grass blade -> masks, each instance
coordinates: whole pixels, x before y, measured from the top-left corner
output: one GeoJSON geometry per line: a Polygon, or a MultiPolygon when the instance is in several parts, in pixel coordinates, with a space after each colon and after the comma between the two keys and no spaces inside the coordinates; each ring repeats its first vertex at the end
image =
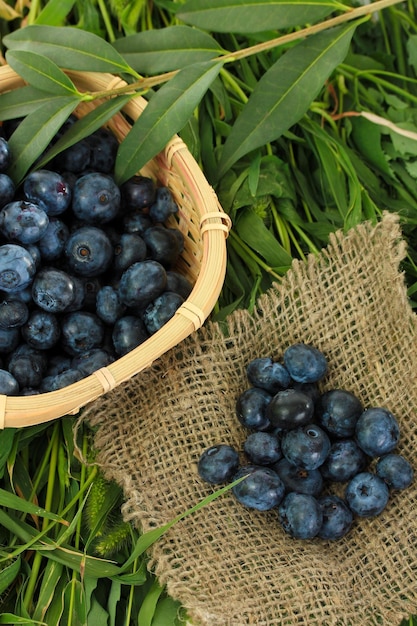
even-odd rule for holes
{"type": "Polygon", "coordinates": [[[340,8],[347,9],[341,3],[330,0],[225,0],[189,0],[181,8],[177,15],[180,20],[198,27],[219,32],[253,33],[275,29],[282,29],[305,24],[315,22],[325,17],[335,10],[340,8]]]}
{"type": "Polygon", "coordinates": [[[350,41],[357,24],[350,25],[343,27],[339,27],[311,37],[287,51],[263,76],[259,81],[242,112],[237,119],[225,143],[217,174],[219,178],[240,158],[255,149],[277,139],[284,132],[301,119],[331,73],[344,58],[348,52],[350,41]]]}
{"type": "Polygon", "coordinates": [[[60,516],[46,510],[34,504],[23,499],[12,493],[0,488],[0,506],[29,514],[43,517],[50,520],[58,522],[65,525],[69,523],[60,516]]]}
{"type": "Polygon", "coordinates": [[[0,594],[3,594],[13,582],[18,575],[20,571],[21,563],[21,558],[19,557],[0,571],[0,594]]]}
{"type": "Polygon", "coordinates": [[[68,15],[76,3],[76,0],[49,0],[39,14],[35,21],[36,24],[42,24],[52,26],[63,26],[68,15]]]}
{"type": "Polygon", "coordinates": [[[212,82],[218,74],[222,66],[221,62],[211,61],[192,65],[182,70],[159,90],[153,95],[144,111],[137,120],[119,148],[115,168],[115,177],[119,186],[133,175],[161,150],[165,147],[174,134],[182,129],[212,82]]]}

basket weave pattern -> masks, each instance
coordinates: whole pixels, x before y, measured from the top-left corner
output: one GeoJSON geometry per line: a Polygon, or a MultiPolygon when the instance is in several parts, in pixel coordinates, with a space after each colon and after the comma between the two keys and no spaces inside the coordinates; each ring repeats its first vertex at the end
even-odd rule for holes
{"type": "MultiPolygon", "coordinates": [[[[170,226],[176,226],[184,236],[185,242],[184,251],[176,269],[186,276],[194,286],[192,293],[177,311],[173,318],[145,342],[107,367],[62,390],[26,397],[0,396],[0,428],[26,426],[44,422],[69,414],[75,414],[84,406],[146,368],[157,358],[202,325],[214,307],[224,280],[226,264],[226,237],[230,227],[230,219],[221,209],[214,191],[209,184],[185,144],[178,136],[174,136],[165,149],[147,164],[140,173],[154,179],[159,185],[169,187],[179,208],[178,214],[170,218],[170,226]]],[[[72,71],[67,73],[80,91],[101,91],[128,85],[114,75],[72,71]]],[[[129,120],[137,120],[147,104],[142,97],[130,101],[123,109],[123,113],[114,116],[107,125],[121,141],[130,130],[129,120]]],[[[23,80],[7,65],[0,68],[0,94],[24,85],[23,80]]],[[[82,103],[74,113],[80,117],[98,104],[82,103]]]]}

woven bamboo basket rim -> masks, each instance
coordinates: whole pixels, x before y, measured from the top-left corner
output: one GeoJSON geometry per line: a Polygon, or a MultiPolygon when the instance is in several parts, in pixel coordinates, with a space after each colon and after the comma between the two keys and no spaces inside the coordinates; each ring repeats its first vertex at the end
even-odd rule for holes
{"type": "MultiPolygon", "coordinates": [[[[174,347],[203,324],[214,307],[224,282],[226,267],[226,238],[231,226],[230,218],[222,209],[215,193],[183,141],[176,134],[160,154],[141,170],[141,174],[155,177],[160,167],[164,168],[167,177],[172,171],[181,182],[192,200],[196,214],[195,224],[190,224],[192,240],[201,240],[201,265],[190,296],[163,327],[132,351],[83,379],[60,390],[27,396],[7,396],[0,394],[0,429],[9,427],[18,428],[44,423],[66,415],[75,415],[83,407],[150,366],[154,361],[168,350],[174,347]]],[[[125,81],[111,74],[88,72],[67,71],[69,76],[80,91],[102,91],[128,85],[125,81]]],[[[146,107],[146,99],[137,96],[122,108],[123,114],[118,114],[107,124],[121,140],[130,127],[128,119],[136,120],[146,107]]],[[[0,66],[0,93],[7,92],[26,84],[8,65],[0,66]]],[[[76,113],[81,115],[96,105],[91,103],[82,103],[76,113]]]]}

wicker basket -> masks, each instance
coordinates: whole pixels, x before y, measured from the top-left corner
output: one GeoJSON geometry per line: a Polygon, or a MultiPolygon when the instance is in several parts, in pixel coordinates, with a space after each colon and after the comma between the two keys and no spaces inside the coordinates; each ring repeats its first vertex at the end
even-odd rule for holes
{"type": "MultiPolygon", "coordinates": [[[[0,428],[11,427],[22,427],[46,422],[65,415],[78,413],[81,408],[148,367],[156,359],[201,326],[214,307],[223,284],[226,265],[226,239],[230,226],[230,219],[222,210],[215,194],[194,159],[181,139],[176,135],[160,153],[141,170],[141,174],[152,177],[158,184],[169,187],[179,207],[179,211],[172,220],[184,235],[185,245],[177,269],[187,277],[194,286],[190,296],[164,326],[138,347],[108,366],[77,382],[57,391],[28,396],[0,396],[0,428]]],[[[111,75],[83,72],[67,72],[79,90],[99,91],[127,85],[124,81],[111,75]]],[[[107,125],[121,141],[131,128],[127,119],[136,120],[146,105],[146,101],[138,96],[125,106],[122,113],[115,116],[107,125]]],[[[9,66],[1,66],[0,71],[0,92],[5,92],[24,85],[23,81],[9,66]]],[[[81,116],[96,105],[83,103],[75,113],[81,116]]]]}

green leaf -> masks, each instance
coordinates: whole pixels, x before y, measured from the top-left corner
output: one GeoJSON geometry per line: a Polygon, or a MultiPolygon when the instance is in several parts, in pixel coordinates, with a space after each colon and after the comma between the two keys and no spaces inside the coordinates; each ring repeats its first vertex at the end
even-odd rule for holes
{"type": "Polygon", "coordinates": [[[272,268],[290,265],[292,258],[279,243],[272,233],[268,230],[261,218],[251,209],[247,209],[240,214],[235,224],[235,228],[237,233],[245,243],[258,252],[272,268]]]}
{"type": "Polygon", "coordinates": [[[39,516],[62,523],[67,524],[67,522],[63,518],[36,505],[31,502],[25,500],[10,492],[0,488],[0,506],[3,507],[30,514],[39,516]]]}
{"type": "Polygon", "coordinates": [[[0,616],[0,624],[6,624],[10,625],[19,624],[27,624],[28,626],[32,626],[36,625],[45,626],[45,623],[43,622],[36,621],[31,618],[27,618],[17,615],[9,613],[2,613],[0,616]]]}
{"type": "Polygon", "coordinates": [[[154,614],[159,599],[163,591],[163,588],[155,578],[151,587],[144,598],[141,605],[138,616],[138,621],[141,626],[152,626],[154,614]]]}
{"type": "Polygon", "coordinates": [[[40,155],[47,147],[59,129],[76,107],[80,100],[76,97],[58,96],[50,99],[48,103],[36,109],[22,121],[9,139],[9,144],[12,155],[15,155],[8,173],[17,185],[19,184],[29,169],[40,155]]]}
{"type": "Polygon", "coordinates": [[[133,95],[126,95],[110,99],[94,109],[71,125],[69,129],[44,155],[37,164],[37,168],[42,168],[57,155],[82,139],[90,135],[101,127],[131,99],[133,95]]]}
{"type": "Polygon", "coordinates": [[[48,103],[51,99],[51,94],[40,90],[32,86],[28,85],[7,92],[0,95],[0,102],[1,120],[4,121],[24,117],[33,111],[36,107],[40,107],[48,103]]]}
{"type": "Polygon", "coordinates": [[[182,70],[172,79],[153,95],[144,111],[136,121],[129,133],[120,145],[115,166],[115,176],[119,185],[131,177],[163,148],[173,136],[183,128],[222,66],[221,62],[210,61],[192,65],[182,70]]]}
{"type": "Polygon", "coordinates": [[[0,571],[0,594],[4,593],[17,577],[20,571],[21,562],[21,558],[19,557],[0,571]]]}
{"type": "Polygon", "coordinates": [[[299,120],[303,116],[331,73],[343,60],[347,52],[356,24],[335,28],[313,36],[290,49],[262,76],[242,112],[237,119],[225,143],[218,168],[218,178],[221,178],[224,174],[239,158],[255,149],[275,140],[299,120]]]}
{"type": "Polygon", "coordinates": [[[76,3],[76,0],[49,0],[39,14],[35,21],[35,24],[42,24],[52,26],[63,26],[68,15],[76,3]]]}
{"type": "Polygon", "coordinates": [[[352,138],[358,150],[368,163],[389,177],[394,176],[389,166],[386,156],[383,151],[381,145],[381,128],[362,117],[355,117],[351,119],[352,129],[352,138]]]}
{"type": "Polygon", "coordinates": [[[132,69],[112,46],[102,38],[92,33],[74,27],[34,25],[31,25],[18,29],[3,38],[3,43],[9,50],[16,49],[32,52],[45,56],[62,68],[84,71],[119,73],[127,73],[139,78],[136,72],[132,69]]]}
{"type": "Polygon", "coordinates": [[[33,613],[33,618],[40,620],[44,619],[46,613],[54,598],[59,581],[63,576],[64,568],[62,564],[52,561],[48,561],[43,571],[42,579],[35,609],[33,613]]]}
{"type": "Polygon", "coordinates": [[[121,54],[129,65],[140,73],[151,75],[182,68],[191,64],[208,60],[225,52],[219,44],[209,34],[185,25],[176,25],[156,30],[144,31],[116,40],[113,44],[114,48],[121,54]]]}
{"type": "Polygon", "coordinates": [[[184,22],[204,29],[216,32],[233,32],[252,33],[277,29],[284,29],[318,21],[337,9],[348,9],[340,3],[332,0],[189,0],[181,8],[177,14],[178,18],[184,22]]]}
{"type": "Polygon", "coordinates": [[[15,437],[16,433],[16,429],[12,428],[7,428],[0,432],[0,478],[3,478],[5,469],[7,463],[8,457],[14,445],[15,437]]]}
{"type": "Polygon", "coordinates": [[[87,626],[87,615],[85,594],[83,584],[74,578],[68,583],[64,593],[64,609],[61,624],[61,626],[87,626]]]}
{"type": "Polygon", "coordinates": [[[79,95],[78,91],[73,83],[67,75],[52,61],[46,57],[36,53],[23,50],[11,50],[6,53],[6,59],[12,69],[31,85],[41,90],[57,95],[79,95]]]}

